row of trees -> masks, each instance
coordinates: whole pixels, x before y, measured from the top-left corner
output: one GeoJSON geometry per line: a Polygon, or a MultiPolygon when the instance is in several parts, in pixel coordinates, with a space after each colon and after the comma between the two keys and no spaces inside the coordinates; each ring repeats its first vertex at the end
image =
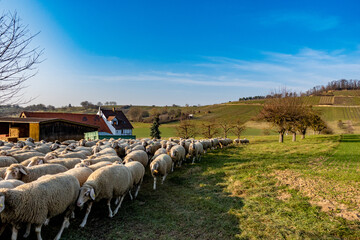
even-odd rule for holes
{"type": "Polygon", "coordinates": [[[309,127],[318,133],[325,130],[325,129],[329,129],[324,120],[320,116],[320,114],[313,109],[311,105],[304,104],[302,98],[298,97],[296,93],[290,92],[286,90],[282,90],[282,92],[274,94],[272,98],[267,99],[262,109],[256,118],[256,120],[265,121],[271,123],[276,127],[279,134],[279,142],[283,142],[285,133],[288,132],[293,134],[293,141],[296,141],[296,136],[297,132],[301,133],[303,139],[309,127]]]}
{"type": "Polygon", "coordinates": [[[243,122],[238,121],[234,124],[225,121],[220,123],[214,122],[216,121],[203,122],[199,124],[195,124],[193,120],[182,120],[176,128],[176,132],[178,137],[185,138],[193,138],[196,136],[200,135],[204,137],[209,139],[217,136],[221,136],[227,138],[230,132],[239,138],[242,133],[246,128],[243,122]]]}
{"type": "Polygon", "coordinates": [[[340,80],[335,80],[330,82],[326,85],[322,85],[316,86],[306,92],[307,97],[308,96],[313,95],[320,95],[324,93],[324,92],[338,90],[360,90],[360,80],[355,80],[349,79],[351,80],[342,79],[340,80]]]}

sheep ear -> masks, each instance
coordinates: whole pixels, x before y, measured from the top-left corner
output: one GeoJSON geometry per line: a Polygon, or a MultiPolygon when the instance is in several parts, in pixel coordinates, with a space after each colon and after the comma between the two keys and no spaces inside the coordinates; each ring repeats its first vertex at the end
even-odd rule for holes
{"type": "Polygon", "coordinates": [[[22,174],[27,175],[27,173],[24,168],[20,168],[19,170],[22,174]]]}
{"type": "Polygon", "coordinates": [[[92,200],[95,200],[95,194],[94,189],[91,189],[90,192],[90,196],[92,200]]]}

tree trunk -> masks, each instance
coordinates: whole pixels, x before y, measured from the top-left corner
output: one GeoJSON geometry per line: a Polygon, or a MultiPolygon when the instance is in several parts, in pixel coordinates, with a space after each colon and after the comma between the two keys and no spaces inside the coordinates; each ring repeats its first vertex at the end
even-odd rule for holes
{"type": "Polygon", "coordinates": [[[302,133],[301,138],[301,139],[305,139],[305,133],[302,133]]]}
{"type": "Polygon", "coordinates": [[[283,143],[284,137],[284,133],[279,133],[279,143],[283,143]]]}
{"type": "Polygon", "coordinates": [[[295,142],[296,140],[296,132],[293,132],[293,134],[292,141],[295,142]]]}

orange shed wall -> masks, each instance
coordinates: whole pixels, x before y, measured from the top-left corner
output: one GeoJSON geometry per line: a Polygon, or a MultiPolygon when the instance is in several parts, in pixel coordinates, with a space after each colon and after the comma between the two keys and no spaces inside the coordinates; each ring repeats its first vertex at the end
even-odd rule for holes
{"type": "Polygon", "coordinates": [[[30,123],[29,126],[29,137],[33,138],[35,141],[39,141],[40,130],[39,123],[30,123]]]}

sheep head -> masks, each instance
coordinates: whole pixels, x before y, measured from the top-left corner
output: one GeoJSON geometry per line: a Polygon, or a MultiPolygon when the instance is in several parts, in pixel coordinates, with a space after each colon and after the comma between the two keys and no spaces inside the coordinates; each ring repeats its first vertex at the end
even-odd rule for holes
{"type": "Polygon", "coordinates": [[[151,172],[153,176],[155,176],[159,174],[158,167],[159,169],[159,163],[156,162],[156,163],[151,166],[151,172]]]}
{"type": "Polygon", "coordinates": [[[19,179],[21,179],[23,175],[28,175],[29,173],[28,169],[24,166],[20,164],[12,164],[11,166],[6,169],[5,176],[4,180],[15,179],[21,180],[19,179]]]}
{"type": "Polygon", "coordinates": [[[81,163],[87,166],[90,166],[91,164],[91,160],[89,159],[84,159],[86,160],[81,160],[81,163]]]}
{"type": "Polygon", "coordinates": [[[27,167],[29,167],[37,165],[44,164],[45,162],[44,157],[36,157],[34,158],[30,161],[30,162],[27,167]]]}
{"type": "Polygon", "coordinates": [[[95,193],[94,188],[90,186],[86,185],[81,187],[80,190],[79,196],[77,200],[77,205],[78,207],[82,207],[86,202],[90,200],[90,199],[94,201],[96,196],[95,193]]]}

